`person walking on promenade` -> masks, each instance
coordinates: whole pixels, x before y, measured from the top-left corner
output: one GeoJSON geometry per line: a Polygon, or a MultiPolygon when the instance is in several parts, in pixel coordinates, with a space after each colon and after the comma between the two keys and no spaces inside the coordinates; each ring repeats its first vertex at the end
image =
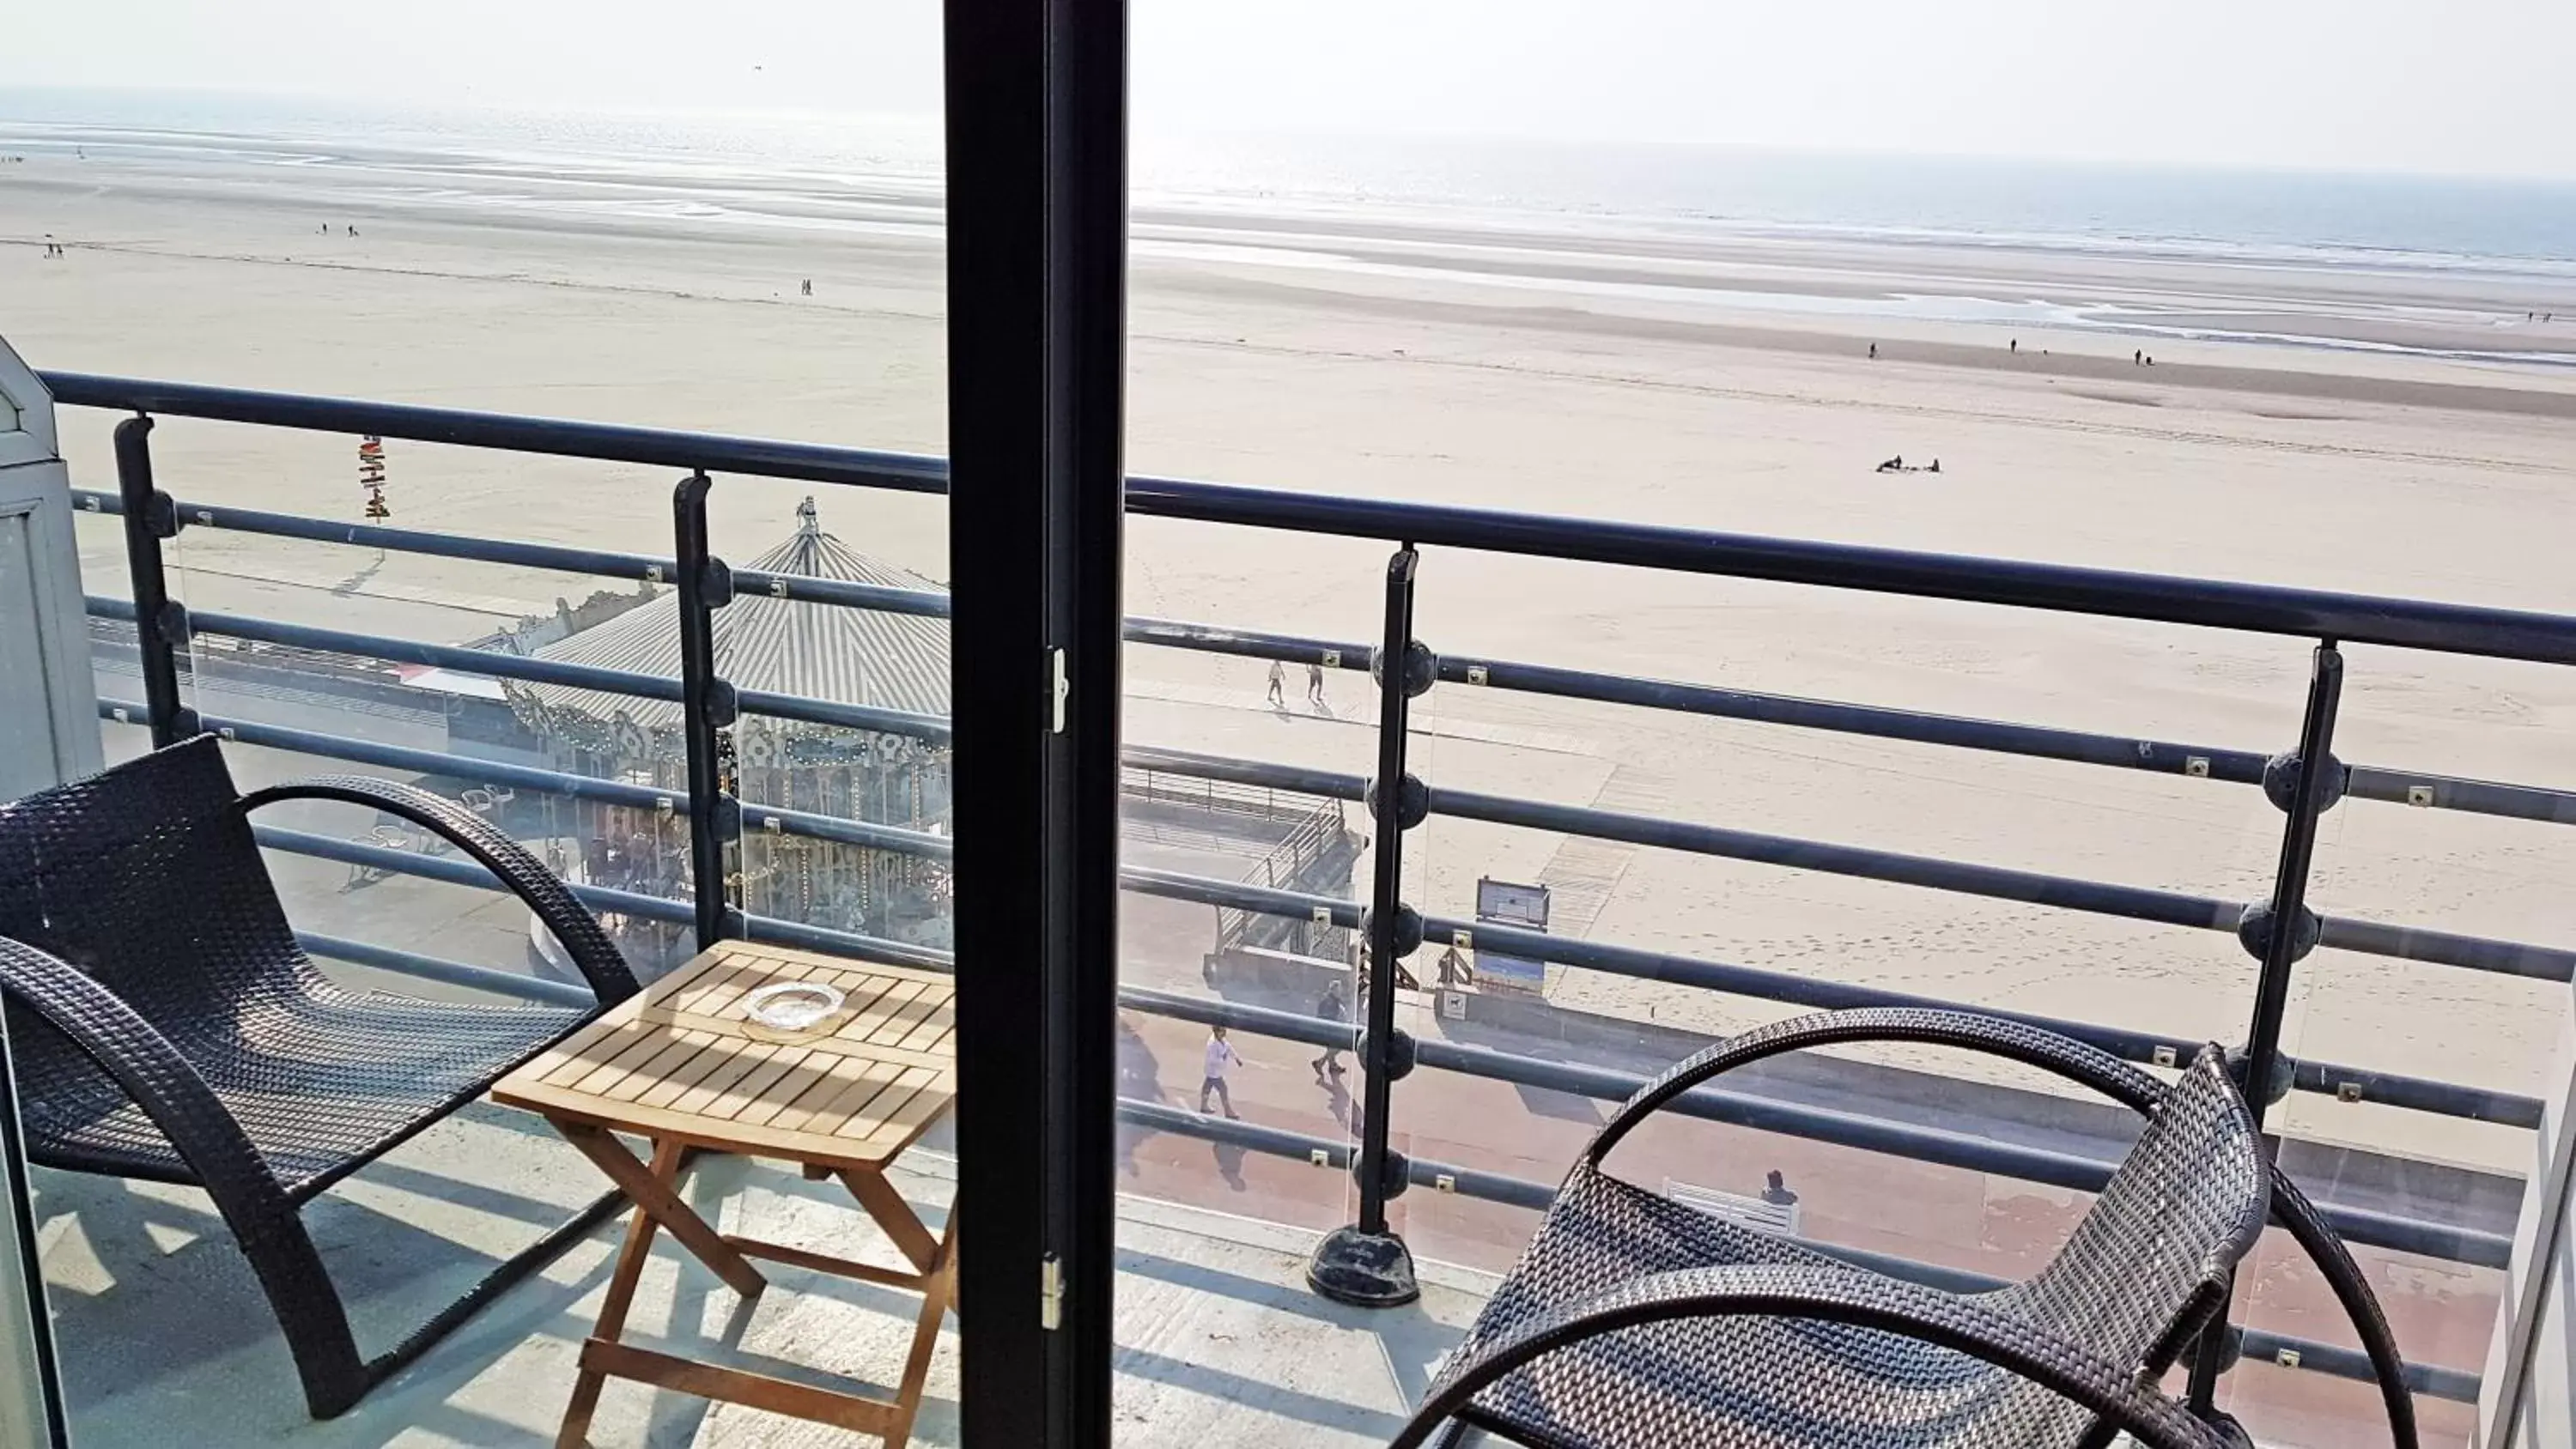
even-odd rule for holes
{"type": "Polygon", "coordinates": [[[1268,673],[1267,694],[1269,704],[1274,708],[1284,710],[1284,665],[1275,659],[1270,665],[1268,673]]]}
{"type": "Polygon", "coordinates": [[[1787,1186],[1784,1174],[1778,1169],[1767,1171],[1765,1187],[1761,1195],[1762,1201],[1773,1206],[1789,1207],[1797,1205],[1800,1199],[1798,1194],[1787,1186]]]}
{"type": "Polygon", "coordinates": [[[1325,675],[1322,665],[1310,662],[1307,667],[1307,697],[1310,703],[1320,709],[1326,706],[1325,691],[1325,675]]]}
{"type": "Polygon", "coordinates": [[[1211,1092],[1223,1104],[1225,1116],[1231,1120],[1241,1120],[1231,1100],[1228,1071],[1244,1064],[1227,1039],[1227,1030],[1223,1025],[1211,1026],[1210,1037],[1204,1052],[1204,1069],[1198,1109],[1203,1114],[1208,1112],[1211,1092]]]}
{"type": "MultiPolygon", "coordinates": [[[[1338,1025],[1348,1020],[1343,984],[1339,978],[1329,979],[1316,1007],[1316,1016],[1338,1025]]],[[[1339,1060],[1342,1048],[1329,1047],[1311,1063],[1319,1083],[1325,1082],[1328,1073],[1335,1079],[1345,1074],[1345,1069],[1339,1060]]]]}

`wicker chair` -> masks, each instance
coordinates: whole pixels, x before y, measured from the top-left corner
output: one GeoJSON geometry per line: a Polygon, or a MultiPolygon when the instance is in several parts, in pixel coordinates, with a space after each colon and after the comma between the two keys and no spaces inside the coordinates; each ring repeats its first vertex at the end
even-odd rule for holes
{"type": "Polygon", "coordinates": [[[1749,1032],[1680,1063],[1636,1094],[1585,1148],[1529,1247],[1444,1366],[1392,1449],[1457,1441],[1467,1425],[1540,1449],[2097,1449],[2122,1432],[2152,1449],[2223,1449],[2246,1441],[2224,1414],[2205,1423],[2156,1390],[2157,1380],[2222,1312],[2232,1268],[2257,1238],[2269,1211],[2316,1261],[2357,1329],[2378,1378],[2395,1445],[2416,1449],[2412,1404],[2390,1330],[2360,1272],[2316,1210],[2267,1160],[2220,1051],[2211,1046],[2170,1086],[2093,1048],[2012,1021],[1924,1009],[1828,1012],[1749,1032]],[[1851,1266],[1795,1242],[1698,1212],[1603,1172],[1609,1149],[1666,1102],[1717,1073],[1789,1050],[1874,1039],[1966,1047],[2010,1058],[2092,1087],[2148,1117],[2137,1145],[2058,1256],[2032,1280],[1980,1294],[1951,1294],[1851,1266]]]}
{"type": "Polygon", "coordinates": [[[594,917],[525,851],[472,813],[420,789],[361,776],[323,778],[238,796],[212,736],[203,736],[0,808],[0,977],[28,1157],[48,1167],[193,1185],[205,1189],[247,1258],[282,1325],[312,1414],[331,1418],[619,1205],[613,1194],[511,1260],[391,1351],[362,1360],[340,1299],[299,1216],[299,1206],[482,1092],[493,1080],[588,1019],[596,1008],[439,1002],[342,990],[319,973],[299,947],[254,844],[248,812],[275,800],[343,800],[405,818],[454,842],[520,896],[561,942],[605,1005],[635,993],[636,981],[594,917]]]}

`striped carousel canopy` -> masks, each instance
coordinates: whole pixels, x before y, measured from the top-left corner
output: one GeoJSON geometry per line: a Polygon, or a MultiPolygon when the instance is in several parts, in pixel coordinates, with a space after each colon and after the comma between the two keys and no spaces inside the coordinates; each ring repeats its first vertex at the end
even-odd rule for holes
{"type": "MultiPolygon", "coordinates": [[[[831,702],[945,716],[950,706],[949,624],[946,619],[802,601],[743,588],[732,603],[714,612],[714,654],[718,675],[741,689],[800,695],[831,702]]],[[[539,649],[541,659],[668,677],[678,675],[680,652],[677,593],[667,590],[649,603],[539,649]]],[[[679,730],[679,704],[546,683],[512,682],[511,700],[532,724],[659,735],[679,730]]],[[[811,497],[799,504],[796,534],[745,565],[745,569],[910,590],[942,592],[931,580],[868,558],[822,530],[811,497]]]]}

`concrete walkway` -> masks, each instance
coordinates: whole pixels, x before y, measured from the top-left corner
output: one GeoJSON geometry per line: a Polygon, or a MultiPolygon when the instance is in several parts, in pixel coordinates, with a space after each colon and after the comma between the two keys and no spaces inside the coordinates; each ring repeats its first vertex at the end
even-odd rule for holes
{"type": "MultiPolygon", "coordinates": [[[[552,1444],[583,1336],[596,1316],[621,1224],[600,1229],[336,1421],[307,1419],[285,1346],[250,1275],[201,1193],[40,1171],[36,1188],[46,1268],[80,1449],[160,1445],[239,1449],[514,1449],[552,1444]]],[[[1317,1298],[1301,1282],[1308,1234],[1265,1222],[1131,1198],[1121,1203],[1116,1411],[1121,1445],[1332,1448],[1382,1444],[1473,1312],[1487,1279],[1434,1268],[1422,1304],[1386,1314],[1346,1309],[1317,1298]]],[[[308,1223],[348,1295],[362,1346],[383,1346],[599,1189],[594,1171],[529,1117],[480,1106],[433,1130],[308,1209],[308,1223]]],[[[913,1308],[906,1295],[766,1264],[773,1285],[746,1315],[715,1277],[671,1249],[665,1237],[645,1275],[628,1332],[635,1341],[796,1379],[829,1370],[881,1387],[900,1362],[913,1308]]],[[[892,1262],[892,1250],[833,1184],[811,1184],[774,1165],[720,1158],[696,1170],[690,1196],[722,1228],[892,1262]]],[[[873,1438],[612,1381],[592,1428],[593,1444],[660,1449],[870,1445],[873,1438]]],[[[957,1319],[945,1328],[914,1443],[957,1443],[957,1319]]],[[[916,1150],[896,1183],[935,1228],[953,1192],[951,1162],[936,1151],[916,1150]]]]}

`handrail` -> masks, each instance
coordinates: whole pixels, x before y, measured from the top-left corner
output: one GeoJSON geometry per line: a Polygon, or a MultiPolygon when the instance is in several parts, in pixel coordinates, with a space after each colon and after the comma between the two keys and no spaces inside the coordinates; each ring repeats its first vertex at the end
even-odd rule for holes
{"type": "MultiPolygon", "coordinates": [[[[2102,733],[1454,654],[1438,660],[1438,677],[1444,682],[2048,760],[2259,786],[2271,757],[2256,751],[2102,733]]],[[[173,506],[182,525],[653,583],[670,580],[674,562],[652,556],[344,522],[181,500],[173,506]]],[[[2351,798],[2559,823],[2576,823],[2576,791],[2457,778],[2426,772],[2358,764],[2347,766],[2345,794],[2351,798]]],[[[1124,635],[1130,643],[1355,671],[1368,669],[1369,647],[1359,643],[1138,616],[1129,618],[1124,635]]],[[[951,602],[945,593],[742,569],[732,571],[737,588],[756,595],[923,617],[947,618],[951,602]]],[[[112,515],[122,510],[115,494],[74,488],[74,504],[84,511],[112,515]]]]}
{"type": "MultiPolygon", "coordinates": [[[[1428,791],[1429,808],[1436,814],[1617,841],[2219,932],[2236,931],[2247,905],[2195,895],[1581,807],[1437,788],[1428,791]]],[[[193,610],[185,618],[199,632],[358,656],[403,660],[466,672],[663,700],[676,699],[680,681],[659,676],[193,610]]],[[[2576,951],[2330,915],[2321,923],[2320,945],[2556,982],[2576,979],[2576,951]]],[[[1365,782],[1346,774],[1163,750],[1135,750],[1128,762],[1171,772],[1358,800],[1365,782]]],[[[744,689],[739,702],[746,713],[945,742],[948,722],[937,717],[744,689]]],[[[131,604],[93,596],[89,607],[104,617],[132,619],[131,604]]]]}
{"type": "MultiPolygon", "coordinates": [[[[2576,794],[2343,765],[2331,753],[2345,642],[2576,664],[2576,616],[1575,518],[1133,477],[1126,496],[1132,514],[1400,542],[1388,569],[1381,650],[1159,620],[1129,620],[1124,635],[1137,642],[1357,669],[1369,653],[1407,661],[1379,682],[1377,787],[1315,771],[1340,799],[1385,791],[1376,843],[1371,1024],[1359,1049],[1367,1092],[1358,1234],[1384,1233],[1383,1200],[1408,1170],[1388,1146],[1388,1084],[1409,1063],[1594,1095],[1621,1095],[1635,1083],[1617,1072],[1402,1036],[1390,1019],[1396,968],[1421,918],[1403,901],[1399,840],[1427,812],[2232,932],[2261,963],[2249,1051],[2257,1077],[2280,1065],[2293,1086],[2314,1091],[2334,1068],[2279,1055],[2279,1007],[2308,942],[2548,979],[2576,976],[2576,953],[2317,914],[2304,906],[2317,816],[2343,794],[2552,821],[2576,821],[2576,794]],[[2317,642],[2297,754],[2273,756],[1510,663],[1437,658],[1412,634],[1419,544],[2306,638],[2317,642]],[[1435,679],[1998,752],[2261,784],[2288,817],[2269,899],[2254,904],[1429,786],[1406,773],[1406,702],[1435,679]]],[[[681,703],[688,733],[695,881],[690,902],[584,887],[599,908],[695,925],[700,943],[744,933],[888,959],[941,963],[945,952],[784,921],[751,919],[728,896],[717,844],[745,815],[712,770],[736,710],[945,741],[946,720],[737,688],[718,677],[706,634],[728,579],[706,548],[704,497],[714,471],[937,494],[946,482],[942,459],[812,445],[70,374],[47,378],[64,403],[138,409],[117,431],[120,495],[138,612],[132,606],[156,742],[197,726],[177,694],[172,658],[192,629],[318,650],[422,663],[681,703]],[[683,607],[683,679],[286,625],[163,604],[162,538],[227,516],[155,491],[145,439],[153,412],[688,469],[675,495],[675,560],[230,511],[236,526],[306,538],[676,582],[683,607]]],[[[2077,1155],[1828,1108],[1712,1095],[1698,1106],[1708,1116],[1832,1142],[2070,1186],[2096,1185],[2105,1165],[2077,1155]]],[[[2494,1265],[2511,1246],[2498,1234],[2343,1207],[2332,1216],[2352,1240],[2494,1265]]],[[[1128,870],[1125,888],[1259,911],[1293,903],[1341,925],[1357,917],[1356,904],[1163,872],[1128,870]]],[[[937,593],[762,573],[746,579],[771,596],[937,617],[948,611],[937,593]]],[[[474,884],[470,865],[263,827],[263,845],[474,884]]],[[[2358,1073],[2413,1106],[2496,1120],[2536,1117],[2536,1103],[2436,1082],[2358,1073]]],[[[773,811],[767,827],[926,857],[946,848],[928,833],[773,811]]],[[[1481,925],[1479,944],[1541,943],[1538,958],[1574,961],[1616,948],[1481,925]]],[[[1711,983],[1742,968],[1628,959],[1638,974],[1711,983]]],[[[1201,758],[1204,778],[1279,784],[1279,767],[1201,758]]],[[[2196,1359],[2191,1392],[2202,1406],[2222,1365],[2213,1336],[2196,1359]]]]}
{"type": "MultiPolygon", "coordinates": [[[[1349,1143],[1275,1128],[1211,1118],[1161,1103],[1124,1098],[1120,1116],[1131,1124],[1241,1146],[1290,1160],[1348,1171],[1349,1143]]],[[[299,941],[311,953],[419,977],[541,999],[587,1002],[584,989],[476,967],[444,958],[333,937],[299,934],[299,941]]],[[[1318,1046],[1347,1044],[1353,1031],[1347,1023],[1125,987],[1119,998],[1124,1008],[1188,1021],[1220,1023],[1248,1034],[1318,1046]]],[[[1543,1208],[1555,1192],[1544,1184],[1428,1159],[1409,1159],[1406,1174],[1413,1184],[1514,1206],[1543,1208]]],[[[1805,1240],[1816,1251],[1897,1277],[1963,1292],[1989,1292],[2007,1280],[1818,1240],[1805,1240]]],[[[2253,1329],[2245,1334],[2244,1352],[2267,1359],[2286,1349],[2298,1354],[2302,1368],[2348,1379],[2371,1381],[2371,1365],[2357,1351],[2253,1329]]],[[[2474,1403],[2480,1382],[2476,1373],[2413,1362],[2408,1365],[2409,1385],[2416,1393],[2474,1403]]]]}
{"type": "MultiPolygon", "coordinates": [[[[1431,917],[1424,924],[1434,940],[1465,930],[1514,955],[1622,975],[1817,1007],[1953,1005],[1933,998],[1480,922],[1431,917]]],[[[200,715],[201,726],[242,743],[426,774],[468,774],[487,783],[643,808],[687,813],[686,792],[309,731],[253,720],[200,715]]],[[[2541,1107],[2536,1098],[2302,1058],[2294,1064],[2294,1085],[2300,1090],[2527,1128],[2539,1125],[2541,1107]]],[[[1133,868],[1122,874],[1128,888],[1214,905],[1218,909],[1309,921],[1318,905],[1325,906],[1337,926],[1357,927],[1359,905],[1270,887],[1133,868]]],[[[946,861],[954,843],[944,835],[746,802],[742,815],[755,829],[777,820],[780,832],[946,861]]],[[[2194,1044],[2139,1032],[2028,1014],[2001,1012],[2142,1064],[2188,1052],[2194,1044]]],[[[1126,753],[1129,767],[1225,778],[1218,770],[1251,763],[1133,746],[1126,753]]],[[[102,719],[139,719],[142,706],[102,697],[97,708],[102,719]]],[[[2476,942],[2500,950],[2512,943],[2476,942]]]]}
{"type": "MultiPolygon", "coordinates": [[[[2072,1152],[1992,1141],[1977,1135],[1874,1118],[1841,1109],[1787,1102],[1737,1090],[1701,1087],[1677,1100],[1674,1110],[1695,1116],[1923,1161],[2084,1191],[2099,1191],[2118,1164],[2072,1152]]],[[[1646,1080],[1636,1074],[1540,1060],[1489,1049],[1427,1040],[1417,1045],[1418,1060],[1427,1067],[1622,1101],[1646,1080]]],[[[2483,1266],[2503,1267],[2512,1246],[2507,1236],[2348,1207],[2322,1206],[2321,1211],[2349,1240],[2483,1266]]],[[[475,862],[432,857],[301,831],[262,826],[253,830],[264,847],[482,888],[496,884],[475,862]]],[[[573,887],[596,908],[686,923],[691,910],[685,902],[596,887],[573,887]]],[[[1311,1018],[1309,1042],[1337,1032],[1346,1041],[1350,1025],[1311,1018]]],[[[905,965],[945,960],[945,953],[907,947],[905,965]]],[[[1214,1003],[1216,1010],[1237,1014],[1245,1009],[1214,1003]]],[[[887,959],[871,951],[861,951],[863,959],[887,959]]]]}
{"type": "Polygon", "coordinates": [[[517,415],[52,371],[38,374],[56,403],[316,431],[371,435],[423,442],[752,475],[916,492],[945,493],[947,485],[946,461],[932,457],[834,446],[517,415]]]}
{"type": "MultiPolygon", "coordinates": [[[[1139,515],[1425,544],[1871,592],[2563,664],[2576,663],[2576,616],[2286,587],[1465,507],[1283,491],[1152,477],[1128,479],[1127,510],[1139,515]]],[[[60,403],[276,426],[920,492],[945,491],[946,462],[929,456],[511,415],[48,371],[38,375],[60,403]]]]}

